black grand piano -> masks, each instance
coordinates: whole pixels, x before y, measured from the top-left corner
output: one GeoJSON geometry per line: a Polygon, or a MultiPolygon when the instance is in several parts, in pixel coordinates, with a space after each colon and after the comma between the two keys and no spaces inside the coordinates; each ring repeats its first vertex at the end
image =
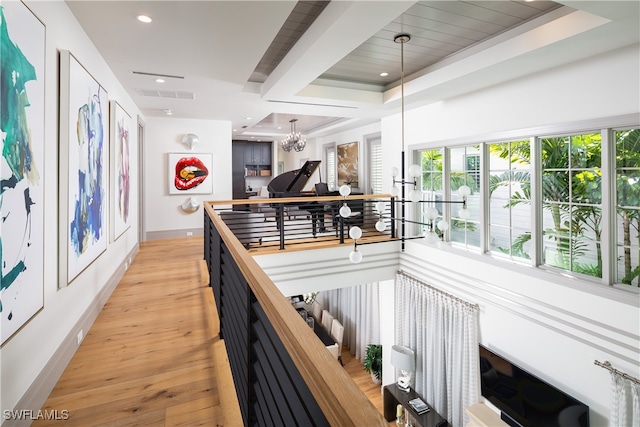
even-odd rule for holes
{"type": "MultiPolygon", "coordinates": [[[[315,185],[315,192],[304,192],[303,190],[309,179],[315,172],[322,161],[316,160],[309,160],[299,169],[286,172],[277,176],[269,182],[267,187],[270,198],[302,197],[325,196],[332,196],[339,195],[339,191],[328,191],[327,184],[320,182],[315,185]]],[[[293,207],[305,211],[309,212],[312,220],[312,230],[315,238],[317,230],[324,231],[324,215],[328,205],[324,202],[306,201],[302,201],[294,204],[286,204],[289,209],[293,207]]],[[[281,209],[277,209],[277,203],[275,202],[271,204],[276,208],[276,221],[279,226],[283,218],[281,209]]],[[[333,221],[335,226],[336,221],[335,213],[332,213],[333,221]]]]}

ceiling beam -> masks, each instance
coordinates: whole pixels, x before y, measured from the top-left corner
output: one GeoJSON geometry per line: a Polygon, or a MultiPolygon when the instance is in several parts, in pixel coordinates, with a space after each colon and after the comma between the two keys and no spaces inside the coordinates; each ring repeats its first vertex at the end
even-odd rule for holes
{"type": "Polygon", "coordinates": [[[363,43],[415,3],[415,1],[396,1],[390,2],[368,1],[333,1],[324,10],[267,79],[261,88],[261,97],[266,100],[293,100],[298,93],[341,59],[363,43]]]}
{"type": "MultiPolygon", "coordinates": [[[[432,67],[427,68],[410,76],[405,84],[405,97],[409,97],[445,86],[453,82],[465,91],[477,90],[489,83],[482,84],[479,79],[472,87],[462,85],[462,79],[468,78],[474,81],[473,76],[497,66],[501,67],[500,77],[503,81],[506,76],[518,77],[524,73],[534,73],[541,67],[547,68],[544,59],[531,62],[540,66],[532,65],[525,69],[521,67],[510,67],[516,58],[533,54],[542,54],[555,44],[588,32],[610,22],[608,19],[585,12],[566,7],[562,7],[551,12],[452,56],[432,67]]],[[[401,94],[399,85],[384,91],[384,104],[391,103],[400,99],[401,94]]]]}

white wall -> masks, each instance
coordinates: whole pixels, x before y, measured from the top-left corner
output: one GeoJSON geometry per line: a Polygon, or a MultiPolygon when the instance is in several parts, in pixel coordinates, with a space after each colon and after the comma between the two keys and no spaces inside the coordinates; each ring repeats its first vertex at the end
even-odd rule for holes
{"type": "Polygon", "coordinates": [[[52,374],[44,369],[59,348],[75,339],[78,325],[89,311],[95,310],[98,297],[112,277],[123,273],[129,255],[137,246],[138,183],[136,166],[138,159],[135,125],[139,111],[112,73],[63,1],[27,1],[28,5],[46,26],[45,119],[45,146],[44,167],[41,173],[45,188],[44,308],[0,349],[1,371],[1,410],[13,409],[23,399],[37,377],[52,374]],[[114,242],[109,243],[107,250],[66,288],[58,289],[58,188],[58,49],[66,49],[72,52],[108,93],[109,99],[117,100],[132,117],[131,142],[132,187],[131,196],[132,204],[130,213],[133,223],[130,229],[114,242]]]}
{"type": "MultiPolygon", "coordinates": [[[[358,160],[359,164],[358,171],[358,180],[361,192],[363,192],[366,178],[365,173],[366,164],[365,151],[365,145],[367,137],[380,133],[380,121],[375,123],[342,132],[328,136],[316,138],[316,146],[318,159],[323,159],[322,147],[327,144],[333,144],[337,146],[345,143],[358,142],[358,160]]],[[[344,183],[337,182],[338,187],[344,183]]],[[[323,181],[326,182],[325,176],[323,174],[323,181]]]]}
{"type": "Polygon", "coordinates": [[[300,168],[300,164],[303,159],[314,160],[321,160],[320,154],[317,150],[317,144],[314,139],[308,138],[307,141],[307,145],[303,151],[299,152],[292,150],[289,152],[285,152],[280,146],[278,141],[273,141],[274,151],[277,157],[274,157],[273,163],[275,166],[274,168],[277,174],[277,163],[281,160],[284,164],[284,172],[286,172],[300,168]]]}
{"type": "MultiPolygon", "coordinates": [[[[380,133],[380,121],[375,123],[328,136],[308,138],[306,148],[301,152],[296,152],[293,150],[287,153],[279,146],[278,141],[274,141],[275,151],[279,160],[284,162],[284,172],[300,168],[302,160],[323,160],[323,145],[330,144],[338,145],[355,141],[359,142],[359,182],[363,183],[365,178],[363,172],[365,167],[364,146],[365,140],[368,136],[380,133]]],[[[317,172],[310,177],[307,185],[304,190],[310,190],[315,184],[321,180],[326,183],[325,165],[321,165],[318,171],[322,170],[321,175],[317,172]]],[[[278,164],[274,162],[276,173],[278,164]]]]}
{"type": "MultiPolygon", "coordinates": [[[[307,144],[304,150],[300,152],[293,150],[286,152],[281,148],[278,140],[273,142],[274,150],[274,158],[273,162],[275,174],[278,172],[277,165],[278,162],[283,162],[283,171],[288,172],[300,168],[306,160],[322,160],[322,156],[321,147],[319,148],[316,138],[307,138],[307,144]]],[[[324,174],[320,172],[322,164],[315,173],[311,175],[302,191],[311,191],[316,183],[320,181],[320,177],[322,177],[322,181],[326,181],[324,174]]]]}
{"type": "MultiPolygon", "coordinates": [[[[282,293],[286,296],[329,290],[394,278],[398,263],[399,242],[387,242],[382,244],[372,245],[361,245],[358,249],[363,255],[362,262],[354,265],[349,260],[349,255],[354,246],[347,245],[337,248],[297,251],[278,254],[257,255],[253,257],[282,293]]],[[[347,237],[348,242],[352,241],[347,237]]]]}
{"type": "MultiPolygon", "coordinates": [[[[639,46],[635,45],[623,49],[512,81],[506,84],[409,111],[405,115],[405,138],[407,147],[417,144],[438,147],[443,141],[478,142],[476,138],[519,130],[528,136],[527,129],[545,126],[638,113],[640,107],[639,46]]],[[[383,138],[386,143],[399,139],[399,115],[388,119],[394,123],[396,138],[383,138]]]]}
{"type": "Polygon", "coordinates": [[[190,196],[179,194],[169,194],[168,153],[213,153],[213,194],[192,194],[198,201],[211,200],[232,200],[232,156],[231,139],[232,135],[231,122],[224,121],[166,118],[146,118],[146,123],[144,171],[145,179],[145,230],[147,238],[186,237],[187,232],[197,234],[203,227],[203,212],[202,208],[192,213],[185,213],[180,206],[190,196]],[[197,134],[200,141],[191,151],[180,141],[183,135],[189,133],[197,134]]]}
{"type": "MultiPolygon", "coordinates": [[[[440,249],[411,241],[401,259],[401,268],[450,292],[480,305],[480,341],[591,406],[591,426],[607,425],[610,397],[610,373],[594,364],[594,360],[609,360],[614,366],[636,377],[640,377],[640,303],[637,292],[630,292],[563,277],[559,275],[506,262],[452,248],[440,249]]],[[[439,147],[445,144],[481,142],[486,136],[505,135],[530,136],[529,130],[545,126],[603,119],[640,113],[639,47],[637,45],[584,61],[516,80],[506,84],[410,111],[406,115],[406,132],[407,154],[415,147],[439,147]]],[[[386,171],[392,165],[399,166],[399,115],[382,120],[382,135],[386,171]]]]}

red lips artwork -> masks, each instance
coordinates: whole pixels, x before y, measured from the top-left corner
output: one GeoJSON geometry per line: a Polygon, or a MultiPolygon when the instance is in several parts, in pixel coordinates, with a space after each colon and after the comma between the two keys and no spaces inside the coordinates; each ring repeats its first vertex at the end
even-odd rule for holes
{"type": "Polygon", "coordinates": [[[174,181],[175,187],[179,190],[188,190],[199,185],[208,177],[209,173],[208,169],[202,161],[195,157],[183,157],[178,160],[175,166],[175,172],[174,181]]]}

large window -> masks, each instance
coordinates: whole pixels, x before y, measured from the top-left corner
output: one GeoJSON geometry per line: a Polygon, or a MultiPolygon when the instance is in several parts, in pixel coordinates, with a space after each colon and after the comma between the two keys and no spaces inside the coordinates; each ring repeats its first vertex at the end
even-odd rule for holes
{"type": "Polygon", "coordinates": [[[530,144],[529,140],[514,141],[488,144],[488,153],[489,183],[488,187],[489,205],[489,251],[495,254],[503,255],[518,259],[531,259],[531,207],[530,144]]]}
{"type": "Polygon", "coordinates": [[[616,155],[616,181],[617,195],[616,199],[617,269],[617,282],[640,287],[640,129],[615,131],[616,155]]]}
{"type": "Polygon", "coordinates": [[[368,161],[369,165],[368,169],[369,177],[369,183],[371,194],[381,194],[383,186],[382,179],[383,179],[382,164],[382,146],[380,137],[368,140],[368,161]]]}
{"type": "Polygon", "coordinates": [[[336,150],[333,144],[330,146],[325,147],[326,171],[326,178],[327,186],[329,190],[334,191],[338,189],[336,184],[337,180],[336,173],[336,150]]]}
{"type": "MultiPolygon", "coordinates": [[[[420,151],[416,159],[416,164],[421,165],[422,173],[419,184],[419,188],[422,193],[422,200],[430,203],[420,203],[420,212],[421,222],[426,223],[428,222],[424,211],[430,206],[436,207],[440,215],[433,221],[436,225],[444,214],[442,203],[438,203],[443,197],[443,150],[438,148],[420,151]]],[[[436,234],[442,232],[436,227],[436,234]]],[[[423,228],[419,232],[426,232],[427,230],[423,228]]]]}
{"type": "MultiPolygon", "coordinates": [[[[547,269],[571,273],[576,276],[597,278],[611,285],[620,284],[640,287],[640,128],[635,126],[594,132],[553,134],[548,136],[526,135],[517,139],[415,151],[415,159],[420,161],[422,167],[421,188],[423,201],[431,201],[449,225],[449,231],[444,237],[455,245],[547,269]],[[470,218],[465,220],[458,215],[458,205],[441,202],[462,200],[456,190],[462,185],[470,186],[472,193],[467,199],[470,218]]],[[[428,223],[423,213],[421,222],[428,223]]]]}
{"type": "Polygon", "coordinates": [[[467,199],[467,204],[471,217],[467,220],[458,217],[458,209],[451,209],[451,241],[463,244],[467,247],[480,248],[481,236],[481,210],[480,205],[482,188],[480,177],[480,145],[471,145],[473,146],[455,147],[450,149],[449,160],[449,200],[456,201],[462,200],[457,191],[460,186],[465,185],[471,188],[472,193],[467,199]]]}
{"type": "Polygon", "coordinates": [[[601,133],[568,136],[541,138],[542,196],[543,246],[543,264],[596,277],[602,277],[601,226],[602,197],[601,174],[601,133]]]}

